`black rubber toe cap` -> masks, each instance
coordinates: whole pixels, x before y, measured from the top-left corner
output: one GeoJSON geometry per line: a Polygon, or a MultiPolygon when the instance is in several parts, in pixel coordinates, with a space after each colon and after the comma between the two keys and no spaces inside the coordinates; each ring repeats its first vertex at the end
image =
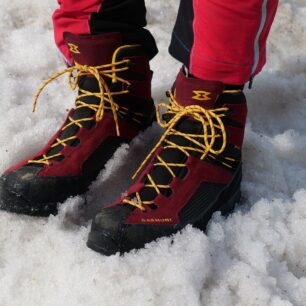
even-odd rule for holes
{"type": "Polygon", "coordinates": [[[0,178],[0,209],[23,214],[38,216],[48,216],[48,215],[57,213],[57,204],[66,200],[70,196],[78,194],[83,190],[78,177],[39,177],[40,167],[31,166],[27,166],[3,175],[0,178]]]}
{"type": "Polygon", "coordinates": [[[118,253],[123,254],[134,249],[139,249],[144,247],[146,243],[150,243],[158,238],[171,235],[181,229],[180,227],[170,225],[166,226],[147,225],[137,224],[125,224],[125,221],[134,208],[128,205],[120,205],[104,209],[93,219],[92,224],[91,231],[88,238],[87,246],[93,250],[108,256],[118,253]]]}
{"type": "Polygon", "coordinates": [[[88,238],[87,246],[92,249],[96,251],[105,255],[112,255],[122,251],[121,245],[125,235],[125,228],[124,221],[133,209],[126,205],[124,206],[116,206],[104,209],[99,213],[95,217],[92,222],[91,231],[88,238]]]}

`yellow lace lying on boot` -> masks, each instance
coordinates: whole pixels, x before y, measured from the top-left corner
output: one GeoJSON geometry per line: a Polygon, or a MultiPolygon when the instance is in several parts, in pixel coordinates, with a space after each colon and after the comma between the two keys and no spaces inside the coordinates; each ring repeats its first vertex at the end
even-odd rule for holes
{"type": "MultiPolygon", "coordinates": [[[[35,112],[38,99],[41,93],[48,84],[59,77],[67,73],[68,73],[68,82],[71,90],[75,90],[78,89],[81,94],[76,98],[75,109],[85,108],[90,108],[96,113],[95,120],[98,122],[102,120],[105,112],[105,110],[111,110],[115,123],[117,136],[120,136],[118,114],[119,111],[124,114],[127,113],[128,109],[118,106],[114,101],[113,97],[117,95],[121,95],[129,93],[128,89],[112,93],[104,78],[108,78],[112,80],[112,83],[120,82],[129,86],[130,82],[122,78],[118,77],[117,73],[129,70],[128,65],[130,61],[128,59],[116,62],[113,57],[113,63],[99,66],[88,66],[75,63],[75,65],[67,68],[55,74],[43,83],[37,91],[34,97],[33,112],[35,112]],[[99,88],[99,92],[90,92],[83,89],[79,88],[78,84],[79,78],[86,75],[92,75],[97,80],[99,88]],[[81,99],[85,97],[90,97],[91,95],[100,99],[100,103],[96,105],[83,102],[81,99]]],[[[61,129],[63,131],[72,125],[77,125],[78,127],[82,127],[81,122],[92,121],[93,117],[84,118],[75,120],[71,117],[67,117],[69,122],[61,129]]],[[[49,165],[51,159],[62,155],[60,152],[51,156],[43,155],[41,159],[35,160],[29,160],[28,163],[44,164],[49,165]]],[[[68,141],[77,139],[76,135],[65,139],[57,139],[51,147],[52,148],[59,146],[59,145],[66,146],[68,141]]],[[[142,115],[137,113],[136,115],[142,115]]]]}
{"type": "MultiPolygon", "coordinates": [[[[190,152],[197,152],[201,154],[200,159],[202,160],[210,154],[218,155],[222,153],[226,147],[227,137],[225,127],[222,120],[228,108],[223,108],[207,110],[198,105],[182,106],[177,103],[173,94],[169,91],[170,99],[170,105],[164,103],[160,103],[157,108],[157,120],[160,126],[166,129],[166,130],[156,145],[148,155],[134,175],[133,179],[137,176],[159,147],[163,145],[164,149],[178,149],[188,157],[191,155],[190,152]],[[203,135],[195,134],[183,133],[174,129],[175,125],[184,117],[188,117],[201,123],[203,130],[203,135]],[[167,139],[168,137],[175,135],[180,136],[191,142],[195,147],[179,145],[167,139]],[[160,112],[161,108],[166,108],[166,114],[174,115],[170,121],[163,123],[161,119],[160,112]],[[216,149],[216,140],[221,138],[221,146],[216,149]],[[197,139],[204,140],[201,142],[197,139]]],[[[144,205],[150,205],[154,204],[154,201],[143,201],[140,195],[137,191],[133,199],[125,198],[122,202],[136,207],[143,211],[146,210],[144,205]]],[[[177,177],[171,167],[186,167],[185,163],[169,163],[165,161],[159,156],[157,154],[154,166],[161,166],[165,167],[172,177],[177,177]]],[[[143,186],[146,187],[153,188],[157,194],[160,194],[162,189],[169,189],[170,185],[157,184],[149,173],[146,176],[148,182],[143,186]]],[[[225,159],[234,161],[230,157],[225,159]]],[[[234,92],[232,91],[224,91],[224,93],[229,92],[234,92]]]]}

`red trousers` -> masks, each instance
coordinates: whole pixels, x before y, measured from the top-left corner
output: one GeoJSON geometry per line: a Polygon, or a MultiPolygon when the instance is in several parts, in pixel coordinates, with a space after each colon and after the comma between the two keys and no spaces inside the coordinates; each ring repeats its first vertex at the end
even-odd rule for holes
{"type": "MultiPolygon", "coordinates": [[[[278,5],[278,0],[182,0],[177,20],[173,33],[170,48],[170,53],[189,68],[191,73],[200,78],[211,80],[217,80],[227,84],[243,84],[260,72],[266,61],[266,42],[278,5]]],[[[146,24],[144,0],[59,0],[60,8],[56,10],[53,16],[56,43],[68,61],[71,60],[68,49],[63,42],[63,32],[70,32],[81,34],[92,34],[110,31],[134,31],[138,33],[140,41],[155,50],[152,41],[147,43],[147,33],[141,31],[146,24]]]]}

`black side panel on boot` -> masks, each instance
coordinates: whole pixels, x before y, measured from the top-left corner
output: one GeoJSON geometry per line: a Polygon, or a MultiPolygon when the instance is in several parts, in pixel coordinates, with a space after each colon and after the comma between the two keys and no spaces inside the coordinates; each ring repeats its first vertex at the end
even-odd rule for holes
{"type": "Polygon", "coordinates": [[[220,184],[203,183],[198,189],[187,204],[181,211],[179,215],[181,223],[184,224],[192,223],[194,224],[198,222],[203,223],[203,231],[205,228],[207,223],[211,217],[212,213],[218,210],[223,214],[226,214],[234,208],[229,206],[234,205],[239,202],[240,194],[240,185],[242,177],[242,169],[240,164],[230,184],[225,186],[220,184]],[[231,195],[235,198],[231,201],[231,195]],[[201,220],[203,218],[206,220],[201,220]]]}
{"type": "Polygon", "coordinates": [[[124,143],[129,143],[129,140],[125,139],[121,137],[108,137],[97,149],[84,164],[83,167],[83,174],[87,179],[90,182],[96,178],[101,170],[102,170],[107,162],[113,155],[118,148],[124,143]]]}

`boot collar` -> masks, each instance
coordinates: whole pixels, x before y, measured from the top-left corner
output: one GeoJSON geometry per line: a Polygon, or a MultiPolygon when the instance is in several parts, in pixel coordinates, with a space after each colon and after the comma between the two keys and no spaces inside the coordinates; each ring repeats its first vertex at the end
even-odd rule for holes
{"type": "Polygon", "coordinates": [[[70,50],[70,53],[74,61],[82,65],[92,66],[96,66],[108,64],[112,62],[112,57],[116,49],[122,46],[122,37],[120,33],[107,33],[96,35],[78,35],[67,32],[64,35],[65,42],[70,50]]]}
{"type": "Polygon", "coordinates": [[[218,98],[222,93],[224,89],[224,84],[220,82],[216,81],[208,81],[185,75],[183,68],[182,68],[179,73],[176,80],[175,85],[174,93],[177,103],[183,106],[198,105],[206,109],[213,109],[218,98]]]}

